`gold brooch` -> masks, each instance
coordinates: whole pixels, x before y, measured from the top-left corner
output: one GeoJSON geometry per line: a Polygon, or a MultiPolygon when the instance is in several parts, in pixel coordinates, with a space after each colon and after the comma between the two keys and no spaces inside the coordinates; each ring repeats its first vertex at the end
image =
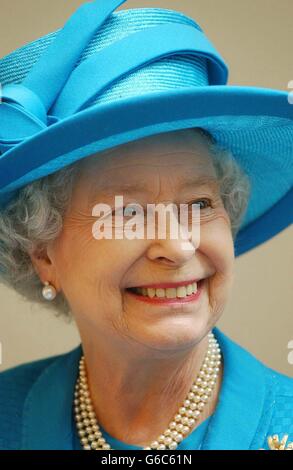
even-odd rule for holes
{"type": "MultiPolygon", "coordinates": [[[[293,450],[293,442],[291,442],[287,444],[288,436],[287,434],[283,436],[283,437],[280,442],[278,435],[269,436],[267,440],[268,444],[270,450],[293,450]]],[[[263,450],[265,449],[260,449],[263,450]]]]}

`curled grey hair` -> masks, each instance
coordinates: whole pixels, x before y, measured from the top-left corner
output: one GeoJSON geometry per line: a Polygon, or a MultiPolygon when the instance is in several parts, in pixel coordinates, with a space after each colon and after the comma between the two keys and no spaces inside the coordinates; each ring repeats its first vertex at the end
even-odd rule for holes
{"type": "MultiPolygon", "coordinates": [[[[40,304],[54,310],[56,314],[72,318],[70,306],[61,291],[52,302],[46,302],[41,293],[43,285],[32,263],[29,253],[33,250],[42,251],[48,243],[57,238],[62,229],[64,216],[69,204],[82,159],[54,173],[33,182],[20,189],[17,195],[0,214],[0,282],[15,290],[27,300],[40,304]]],[[[220,185],[220,190],[224,205],[230,217],[232,234],[235,239],[248,203],[249,193],[249,186],[248,179],[242,171],[229,151],[218,148],[211,135],[203,129],[195,128],[199,133],[207,137],[220,185]]]]}

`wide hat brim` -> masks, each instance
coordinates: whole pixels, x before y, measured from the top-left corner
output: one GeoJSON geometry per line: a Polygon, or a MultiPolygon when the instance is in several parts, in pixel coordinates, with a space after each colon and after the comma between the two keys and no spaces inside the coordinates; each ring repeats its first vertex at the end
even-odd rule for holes
{"type": "Polygon", "coordinates": [[[44,129],[11,148],[0,157],[0,205],[4,206],[16,195],[18,190],[30,182],[55,172],[74,162],[91,155],[132,141],[156,134],[197,127],[205,129],[211,133],[219,146],[231,151],[240,165],[249,177],[251,186],[251,193],[248,208],[235,242],[235,252],[237,256],[257,246],[277,234],[292,222],[293,184],[293,107],[290,103],[287,92],[262,88],[221,85],[211,85],[153,92],[121,99],[115,101],[95,104],[44,129]]]}

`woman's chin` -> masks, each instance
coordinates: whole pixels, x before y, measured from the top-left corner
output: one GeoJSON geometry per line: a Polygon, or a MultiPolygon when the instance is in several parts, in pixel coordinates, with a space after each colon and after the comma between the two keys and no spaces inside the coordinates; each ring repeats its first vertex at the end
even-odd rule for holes
{"type": "Polygon", "coordinates": [[[153,347],[157,349],[175,350],[193,347],[205,336],[208,331],[211,320],[211,315],[208,306],[204,305],[196,311],[188,311],[185,306],[181,309],[174,309],[170,312],[165,311],[165,315],[154,312],[150,319],[150,313],[136,311],[135,316],[128,320],[128,335],[131,330],[131,336],[136,338],[139,342],[153,347]]]}
{"type": "Polygon", "coordinates": [[[132,331],[132,333],[140,343],[148,347],[163,351],[176,351],[192,349],[196,346],[207,333],[208,325],[208,321],[201,318],[194,321],[182,321],[182,319],[177,322],[172,320],[172,321],[163,325],[161,323],[159,329],[150,327],[143,330],[136,331],[132,331]]]}

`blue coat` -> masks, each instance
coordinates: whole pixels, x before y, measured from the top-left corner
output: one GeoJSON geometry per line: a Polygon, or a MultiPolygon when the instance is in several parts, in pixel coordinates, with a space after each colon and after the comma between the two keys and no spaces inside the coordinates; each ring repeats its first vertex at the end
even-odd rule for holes
{"type": "MultiPolygon", "coordinates": [[[[267,441],[268,436],[278,434],[280,439],[286,434],[290,435],[288,441],[293,441],[293,379],[286,376],[266,366],[246,350],[236,343],[216,327],[212,329],[219,342],[223,355],[223,380],[216,409],[212,416],[196,429],[180,443],[178,449],[251,449],[268,448],[267,441]]],[[[78,371],[78,362],[82,352],[82,344],[68,353],[23,364],[0,373],[0,449],[80,449],[77,436],[72,409],[73,394],[78,371]]],[[[122,448],[136,448],[124,444],[120,441],[114,440],[122,448]]]]}

